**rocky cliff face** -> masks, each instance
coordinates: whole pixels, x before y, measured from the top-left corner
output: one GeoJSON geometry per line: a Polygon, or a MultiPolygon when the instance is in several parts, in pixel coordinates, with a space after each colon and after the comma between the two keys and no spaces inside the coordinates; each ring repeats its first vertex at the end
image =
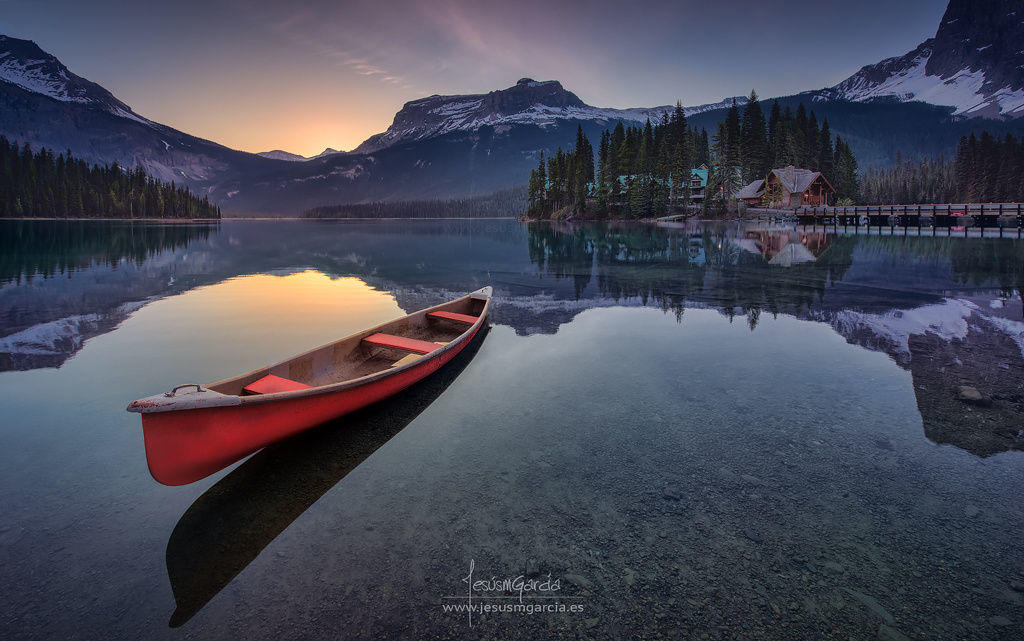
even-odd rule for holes
{"type": "Polygon", "coordinates": [[[111,114],[143,122],[149,122],[133,112],[129,106],[119,100],[101,86],[74,74],[56,58],[40,49],[34,42],[0,35],[0,80],[17,86],[24,90],[46,96],[61,102],[80,104],[99,109],[111,114]]]}
{"type": "Polygon", "coordinates": [[[512,87],[483,94],[441,96],[434,95],[406,103],[396,115],[392,125],[384,132],[371,137],[356,149],[354,153],[367,153],[397,144],[462,131],[473,131],[485,126],[501,127],[516,124],[547,126],[558,120],[574,119],[608,121],[614,118],[641,122],[650,116],[657,117],[668,107],[648,109],[602,109],[588,106],[573,93],[564,89],[558,81],[537,81],[524,77],[512,87]]]}
{"type": "Polygon", "coordinates": [[[996,117],[1013,118],[1024,116],[1024,4],[1018,0],[951,0],[935,35],[904,56],[884,60],[876,64],[866,66],[845,81],[820,93],[824,98],[863,101],[886,97],[904,101],[919,101],[954,107],[954,114],[969,117],[996,117]]]}
{"type": "Polygon", "coordinates": [[[0,35],[0,135],[35,148],[44,147],[59,151],[70,149],[75,156],[92,163],[105,164],[116,162],[125,167],[141,167],[155,177],[168,182],[174,181],[216,198],[214,187],[219,181],[242,175],[252,175],[287,164],[230,149],[146,119],[99,85],[76,75],[55,57],[44,51],[34,42],[0,35]]]}
{"type": "Polygon", "coordinates": [[[985,79],[980,91],[987,96],[998,94],[1002,90],[1019,91],[1024,89],[1024,3],[1019,0],[951,0],[935,37],[935,48],[926,66],[927,74],[947,80],[966,70],[983,73],[985,79]]]}

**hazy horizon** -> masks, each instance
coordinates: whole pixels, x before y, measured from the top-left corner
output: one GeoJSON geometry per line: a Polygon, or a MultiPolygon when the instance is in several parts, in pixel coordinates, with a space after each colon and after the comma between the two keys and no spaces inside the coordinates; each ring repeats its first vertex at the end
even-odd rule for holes
{"type": "Polygon", "coordinates": [[[86,5],[64,1],[1,0],[0,34],[33,40],[79,75],[102,85],[145,117],[234,148],[254,152],[280,149],[310,157],[329,147],[348,150],[387,127],[404,102],[432,94],[484,93],[513,85],[521,77],[558,81],[588,104],[605,107],[650,107],[682,101],[686,106],[710,103],[756,89],[762,97],[786,95],[836,84],[867,64],[907,52],[936,31],[946,0],[916,0],[895,4],[792,1],[781,6],[739,0],[714,4],[653,2],[625,10],[619,4],[570,2],[555,6],[532,2],[509,5],[491,2],[386,3],[303,0],[282,8],[271,2],[244,3],[233,0],[133,7],[104,0],[86,5]]]}

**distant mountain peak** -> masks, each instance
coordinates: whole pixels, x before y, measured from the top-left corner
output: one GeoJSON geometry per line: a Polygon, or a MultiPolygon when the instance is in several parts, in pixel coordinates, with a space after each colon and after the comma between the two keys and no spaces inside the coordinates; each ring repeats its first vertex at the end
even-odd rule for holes
{"type": "Polygon", "coordinates": [[[823,97],[860,101],[888,97],[903,101],[918,101],[954,107],[954,114],[970,117],[1024,117],[1024,25],[1024,11],[1019,0],[951,0],[933,38],[927,40],[909,53],[866,66],[841,83],[820,93],[823,97]]]}
{"type": "Polygon", "coordinates": [[[255,155],[275,160],[281,160],[293,162],[302,162],[308,160],[308,158],[297,154],[278,149],[268,151],[259,152],[255,155]]]}
{"type": "Polygon", "coordinates": [[[336,154],[342,154],[346,152],[327,147],[320,153],[316,155],[308,157],[278,149],[269,151],[259,152],[255,155],[275,160],[282,160],[292,162],[304,162],[309,160],[313,160],[336,154]]]}
{"type": "Polygon", "coordinates": [[[43,95],[62,102],[72,102],[103,110],[115,115],[146,123],[150,122],[133,112],[129,106],[119,100],[104,88],[73,73],[54,56],[44,51],[33,41],[0,35],[0,82],[11,83],[26,91],[43,95]]]}
{"type": "MultiPolygon", "coordinates": [[[[567,121],[587,121],[607,125],[620,121],[635,124],[659,119],[674,107],[668,106],[620,109],[594,107],[586,104],[574,93],[567,90],[556,80],[539,81],[524,76],[511,87],[482,94],[452,95],[433,95],[407,102],[396,115],[392,124],[385,132],[372,136],[355,149],[353,153],[369,153],[398,144],[459,132],[474,132],[485,126],[493,127],[500,131],[516,125],[529,125],[545,128],[567,121]]],[[[733,101],[742,106],[747,102],[747,97],[735,97],[717,103],[685,108],[686,116],[706,111],[730,106],[733,101]]]]}

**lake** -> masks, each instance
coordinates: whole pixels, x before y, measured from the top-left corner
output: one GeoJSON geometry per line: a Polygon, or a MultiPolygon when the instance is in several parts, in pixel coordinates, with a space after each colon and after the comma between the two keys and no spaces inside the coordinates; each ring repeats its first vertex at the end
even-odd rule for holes
{"type": "Polygon", "coordinates": [[[736,224],[560,225],[450,219],[446,221],[227,221],[211,224],[0,222],[0,567],[3,639],[175,639],[388,638],[1006,639],[1024,636],[1024,388],[1024,241],[992,238],[909,238],[736,224]],[[202,481],[182,487],[162,487],[147,472],[139,416],[123,411],[129,401],[191,382],[205,383],[248,370],[488,284],[496,288],[490,329],[448,367],[401,396],[264,450],[202,481]]]}

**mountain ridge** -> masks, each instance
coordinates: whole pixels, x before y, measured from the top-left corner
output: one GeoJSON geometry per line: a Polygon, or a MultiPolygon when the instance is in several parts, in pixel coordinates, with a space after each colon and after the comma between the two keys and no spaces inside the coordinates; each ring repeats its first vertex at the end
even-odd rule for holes
{"type": "MultiPolygon", "coordinates": [[[[158,179],[182,183],[234,214],[294,214],[310,207],[368,201],[464,197],[482,195],[525,182],[541,154],[572,146],[578,126],[593,140],[620,120],[630,125],[661,118],[672,106],[621,109],[592,107],[554,80],[538,81],[526,77],[510,87],[482,94],[434,95],[406,102],[386,131],[371,136],[351,152],[329,149],[311,158],[280,150],[251,154],[198,138],[142,117],[104,88],[76,75],[33,42],[0,35],[0,133],[9,139],[57,150],[69,149],[78,157],[94,163],[141,167],[158,179]]],[[[1024,118],[1013,118],[1019,111],[1007,108],[1019,83],[1024,106],[1024,73],[1004,68],[1018,59],[993,43],[969,48],[963,42],[976,40],[975,31],[992,32],[996,38],[1016,37],[1021,26],[1006,24],[1019,1],[982,0],[983,5],[1004,15],[973,20],[969,1],[951,0],[937,34],[906,54],[868,66],[831,88],[778,98],[783,108],[795,108],[802,100],[849,143],[863,166],[891,164],[899,152],[906,156],[951,154],[959,137],[982,125],[994,134],[1024,133],[1024,118]],[[956,101],[976,86],[990,94],[965,106],[956,101]],[[954,93],[950,107],[914,101],[922,97],[942,101],[954,93]],[[966,117],[991,117],[994,109],[1000,120],[966,121],[966,117]],[[971,67],[990,65],[980,79],[971,67]]],[[[712,132],[731,104],[745,105],[745,97],[683,108],[692,124],[712,132]]]]}
{"type": "Polygon", "coordinates": [[[863,67],[852,76],[832,87],[817,92],[822,98],[866,101],[886,97],[904,101],[920,101],[954,108],[954,115],[964,117],[1015,118],[1024,116],[1024,46],[1024,10],[1019,0],[950,0],[934,37],[926,40],[905,55],[886,59],[863,67]]]}
{"type": "MultiPolygon", "coordinates": [[[[574,93],[567,90],[557,80],[539,81],[523,77],[515,85],[483,94],[434,95],[406,102],[397,113],[391,126],[384,132],[371,136],[349,153],[371,153],[389,146],[460,131],[472,131],[484,126],[501,127],[519,124],[547,127],[557,120],[575,120],[599,122],[605,125],[619,121],[643,124],[647,119],[656,120],[672,110],[673,106],[627,108],[623,109],[595,107],[585,103],[574,93]]],[[[746,104],[748,98],[741,96],[725,99],[719,103],[685,107],[687,116],[722,107],[728,107],[734,100],[740,105],[746,104]]]]}

